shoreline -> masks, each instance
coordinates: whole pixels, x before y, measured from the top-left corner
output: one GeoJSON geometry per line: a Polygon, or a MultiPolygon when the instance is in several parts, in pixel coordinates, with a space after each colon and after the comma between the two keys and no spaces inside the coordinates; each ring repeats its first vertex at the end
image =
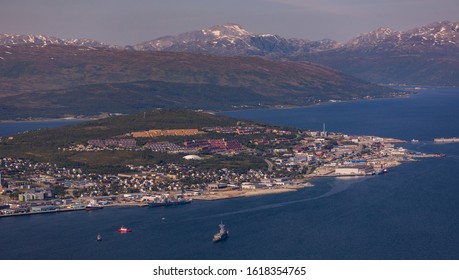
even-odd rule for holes
{"type": "MultiPolygon", "coordinates": [[[[211,191],[201,195],[197,197],[192,197],[193,200],[202,201],[208,201],[223,200],[237,198],[252,197],[256,196],[271,195],[290,192],[294,192],[300,189],[312,187],[315,186],[308,181],[306,182],[303,181],[303,183],[282,188],[283,187],[273,188],[269,188],[250,190],[231,190],[211,191]]],[[[315,178],[314,176],[310,179],[315,178]]]]}
{"type": "Polygon", "coordinates": [[[239,112],[251,111],[262,110],[282,110],[308,108],[312,108],[318,106],[330,104],[346,103],[353,102],[369,101],[390,99],[405,98],[409,98],[414,95],[421,93],[419,92],[402,92],[405,94],[401,94],[390,96],[378,97],[362,98],[346,100],[330,100],[316,103],[307,105],[288,105],[290,104],[284,105],[273,105],[262,108],[255,107],[253,108],[249,108],[230,110],[215,111],[209,110],[203,110],[209,112],[216,114],[226,113],[239,112]]]}
{"type": "Polygon", "coordinates": [[[91,118],[92,117],[84,118],[69,118],[66,117],[62,118],[35,118],[27,120],[0,120],[0,123],[25,123],[44,122],[51,122],[78,121],[90,121],[102,119],[103,118],[95,118],[97,117],[91,118]]]}
{"type": "MultiPolygon", "coordinates": [[[[281,110],[305,108],[311,108],[317,106],[336,103],[343,103],[365,101],[379,100],[399,98],[409,98],[414,95],[421,94],[424,90],[437,88],[446,89],[450,88],[454,89],[459,87],[455,86],[440,86],[418,85],[402,85],[380,84],[383,86],[390,87],[397,91],[397,87],[404,88],[408,91],[402,91],[401,93],[387,96],[379,97],[359,98],[357,99],[325,101],[307,105],[296,105],[286,104],[272,105],[262,108],[255,107],[253,108],[246,108],[226,110],[218,110],[196,109],[194,110],[202,111],[214,114],[218,114],[236,112],[240,112],[258,110],[281,110]]],[[[90,116],[81,118],[73,117],[45,118],[37,118],[14,120],[0,119],[0,123],[32,122],[64,121],[73,120],[89,121],[102,119],[107,117],[98,115],[99,116],[90,116]]]]}
{"type": "MultiPolygon", "coordinates": [[[[342,178],[349,178],[372,177],[376,174],[354,175],[349,176],[343,175],[335,175],[333,171],[329,173],[319,174],[312,174],[306,175],[304,179],[294,181],[294,184],[287,185],[286,187],[274,187],[254,189],[246,189],[211,191],[207,191],[201,195],[189,197],[193,200],[200,201],[213,201],[252,197],[268,195],[274,195],[284,193],[295,192],[301,189],[315,187],[310,181],[314,179],[324,178],[326,177],[331,178],[333,177],[337,179],[342,178]]],[[[63,209],[57,209],[53,210],[32,212],[9,214],[0,215],[0,218],[24,216],[36,215],[78,211],[83,211],[87,209],[83,208],[65,208],[63,209]]],[[[104,208],[113,208],[118,207],[122,208],[127,207],[148,207],[150,204],[143,202],[117,202],[115,203],[103,205],[104,208]]],[[[401,161],[392,161],[386,163],[386,168],[393,168],[403,164],[401,161]]],[[[439,157],[436,154],[426,154],[418,157],[422,158],[439,157]]]]}
{"type": "MultiPolygon", "coordinates": [[[[400,94],[396,94],[387,96],[379,97],[360,98],[356,99],[342,100],[329,100],[312,104],[306,105],[294,105],[288,104],[270,105],[266,107],[262,108],[255,107],[253,108],[244,108],[232,110],[221,110],[217,111],[213,110],[200,109],[200,110],[214,114],[218,114],[225,113],[258,110],[268,110],[272,109],[279,110],[295,109],[302,108],[311,108],[317,106],[328,104],[339,103],[343,103],[361,101],[381,100],[385,99],[402,98],[408,98],[413,95],[420,93],[418,92],[403,92],[400,94]]],[[[102,116],[98,115],[96,116],[91,116],[79,118],[77,117],[70,117],[48,118],[39,118],[41,117],[26,119],[12,120],[4,119],[0,119],[0,123],[42,122],[61,121],[75,121],[79,120],[84,121],[89,121],[103,119],[109,116],[102,116]]]]}

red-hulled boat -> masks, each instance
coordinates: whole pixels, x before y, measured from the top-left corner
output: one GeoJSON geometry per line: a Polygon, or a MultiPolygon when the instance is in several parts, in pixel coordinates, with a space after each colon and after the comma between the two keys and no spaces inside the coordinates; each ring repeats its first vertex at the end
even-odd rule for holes
{"type": "Polygon", "coordinates": [[[132,232],[132,230],[125,227],[124,226],[123,224],[118,230],[118,232],[123,233],[132,232]]]}

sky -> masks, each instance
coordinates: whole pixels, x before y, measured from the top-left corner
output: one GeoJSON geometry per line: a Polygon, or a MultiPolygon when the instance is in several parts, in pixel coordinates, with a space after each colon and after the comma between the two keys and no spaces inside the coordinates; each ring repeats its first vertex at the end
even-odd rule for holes
{"type": "Polygon", "coordinates": [[[276,34],[283,37],[316,40],[327,38],[345,42],[362,33],[369,32],[380,27],[387,27],[395,30],[404,31],[438,21],[448,20],[455,22],[459,22],[459,0],[235,0],[231,1],[211,0],[0,0],[0,34],[40,34],[66,38],[89,38],[116,45],[131,45],[167,35],[177,35],[184,32],[198,30],[225,23],[235,23],[249,31],[262,34],[276,34]]]}

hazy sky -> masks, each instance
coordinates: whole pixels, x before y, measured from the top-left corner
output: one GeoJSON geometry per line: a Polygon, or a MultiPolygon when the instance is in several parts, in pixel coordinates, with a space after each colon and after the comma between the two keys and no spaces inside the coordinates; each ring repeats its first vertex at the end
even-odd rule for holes
{"type": "Polygon", "coordinates": [[[397,30],[405,30],[442,20],[459,21],[459,0],[237,0],[231,1],[209,0],[0,0],[0,33],[15,34],[42,34],[68,38],[90,38],[113,44],[124,45],[133,44],[167,35],[176,35],[183,32],[201,29],[224,23],[235,23],[252,32],[276,34],[289,38],[300,38],[314,40],[329,38],[344,42],[361,33],[369,32],[379,27],[387,27],[397,30]]]}

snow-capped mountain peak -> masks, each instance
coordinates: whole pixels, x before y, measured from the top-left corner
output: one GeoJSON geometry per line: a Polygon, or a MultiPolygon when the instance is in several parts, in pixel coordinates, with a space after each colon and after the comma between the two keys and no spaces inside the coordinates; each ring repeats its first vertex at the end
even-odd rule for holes
{"type": "Polygon", "coordinates": [[[42,35],[41,34],[35,35],[18,35],[4,34],[0,34],[0,45],[10,46],[15,45],[27,44],[31,44],[43,47],[49,45],[77,46],[88,47],[101,47],[105,48],[112,47],[116,47],[95,40],[87,39],[63,39],[52,36],[42,35]]]}
{"type": "Polygon", "coordinates": [[[239,25],[232,23],[226,23],[228,24],[216,25],[209,28],[180,34],[176,36],[167,36],[135,45],[133,49],[140,50],[169,51],[181,51],[207,53],[219,55],[259,55],[280,56],[297,52],[310,52],[315,50],[335,47],[337,43],[332,44],[328,41],[313,42],[299,39],[286,39],[277,35],[267,34],[258,34],[248,31],[239,25]]]}
{"type": "Polygon", "coordinates": [[[214,31],[218,31],[222,32],[223,35],[236,36],[242,37],[245,36],[249,36],[254,35],[254,34],[244,29],[239,25],[238,24],[228,23],[229,24],[218,25],[210,28],[210,30],[214,31]]]}
{"type": "Polygon", "coordinates": [[[412,29],[404,32],[396,31],[386,28],[380,28],[371,32],[362,34],[348,42],[345,46],[346,48],[367,51],[397,51],[424,52],[439,51],[440,49],[451,48],[456,48],[459,44],[459,23],[444,21],[430,24],[425,26],[412,29]]]}

